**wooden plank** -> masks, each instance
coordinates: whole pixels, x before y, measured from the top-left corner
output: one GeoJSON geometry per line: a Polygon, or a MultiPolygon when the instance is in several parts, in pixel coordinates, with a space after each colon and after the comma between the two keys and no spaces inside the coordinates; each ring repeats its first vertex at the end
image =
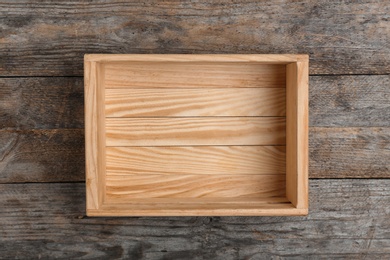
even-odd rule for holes
{"type": "Polygon", "coordinates": [[[76,181],[84,181],[85,167],[84,130],[66,129],[55,129],[51,130],[0,130],[0,183],[27,182],[53,182],[76,181]]]}
{"type": "Polygon", "coordinates": [[[309,165],[308,150],[308,135],[309,131],[308,126],[309,122],[308,101],[308,60],[287,65],[286,98],[286,109],[287,113],[286,128],[286,187],[286,191],[287,197],[296,208],[308,208],[308,169],[309,165]]]}
{"type": "Polygon", "coordinates": [[[369,178],[390,178],[390,128],[370,127],[372,128],[325,128],[318,127],[310,129],[310,140],[309,144],[310,156],[310,177],[315,178],[337,178],[341,177],[352,178],[360,177],[369,178]]]}
{"type": "MultiPolygon", "coordinates": [[[[224,197],[226,198],[218,197],[203,197],[191,198],[189,197],[184,200],[180,197],[170,198],[172,197],[156,198],[148,198],[147,201],[143,198],[132,198],[128,200],[124,200],[120,197],[113,196],[106,198],[111,203],[102,207],[108,207],[110,206],[119,208],[122,207],[122,210],[127,207],[129,211],[133,210],[149,210],[158,207],[162,208],[161,211],[169,207],[183,210],[187,206],[195,211],[197,207],[199,211],[199,205],[203,204],[204,208],[211,210],[213,206],[231,210],[235,209],[236,211],[240,207],[246,209],[251,209],[256,210],[257,207],[263,209],[278,209],[292,209],[294,208],[290,202],[285,196],[281,197],[238,197],[224,197]]],[[[192,212],[188,216],[194,216],[200,214],[190,215],[192,212]]]]}
{"type": "MultiPolygon", "coordinates": [[[[285,88],[285,65],[274,65],[253,63],[225,62],[194,62],[192,63],[184,62],[109,62],[105,64],[105,79],[104,83],[106,88],[207,88],[263,88],[285,88]]],[[[193,56],[189,56],[190,61],[193,56]]]]}
{"type": "Polygon", "coordinates": [[[105,184],[105,133],[104,124],[105,117],[103,103],[104,105],[104,89],[101,84],[104,79],[104,69],[99,63],[86,61],[85,64],[85,73],[84,77],[85,83],[85,144],[86,177],[87,191],[86,201],[88,209],[98,209],[103,202],[104,198],[105,184]]]}
{"type": "MultiPolygon", "coordinates": [[[[93,104],[87,108],[87,103],[85,102],[86,111],[90,110],[91,114],[97,114],[96,125],[92,123],[92,127],[96,127],[97,135],[96,150],[92,151],[98,153],[96,165],[97,169],[96,173],[98,178],[97,182],[90,182],[91,186],[94,190],[96,188],[98,192],[98,208],[95,207],[95,205],[91,206],[87,204],[87,209],[91,209],[96,210],[102,205],[105,200],[106,180],[105,182],[106,166],[106,156],[105,115],[105,111],[104,107],[105,101],[105,91],[103,82],[105,78],[105,70],[104,65],[96,62],[96,85],[91,84],[89,87],[93,88],[96,93],[96,110],[93,104]]],[[[89,195],[89,199],[95,199],[95,194],[91,193],[87,194],[87,199],[89,195]]],[[[86,136],[86,147],[88,146],[88,140],[86,136]]],[[[89,134],[86,130],[85,135],[89,134]]],[[[87,185],[89,183],[87,179],[86,181],[87,185]]],[[[86,148],[86,154],[88,153],[86,148]]],[[[86,157],[86,163],[88,160],[86,157]]],[[[89,76],[93,76],[92,74],[89,76]]],[[[88,152],[92,152],[91,150],[88,152]]],[[[86,171],[87,173],[87,166],[86,171]]]]}
{"type": "Polygon", "coordinates": [[[257,88],[249,88],[235,89],[226,88],[224,89],[210,89],[206,90],[198,89],[172,89],[168,90],[152,89],[106,89],[105,110],[107,117],[138,117],[179,116],[285,116],[285,89],[257,88]]]}
{"type": "MultiPolygon", "coordinates": [[[[119,202],[124,202],[131,203],[131,199],[145,199],[144,204],[149,204],[148,198],[164,198],[168,199],[173,198],[191,199],[196,198],[232,198],[232,203],[234,203],[234,198],[248,198],[248,200],[256,201],[256,198],[275,197],[285,197],[285,176],[276,174],[264,175],[242,175],[238,174],[234,175],[226,175],[206,174],[202,176],[196,175],[179,174],[165,175],[150,174],[138,175],[118,175],[107,172],[106,177],[106,202],[112,202],[109,200],[114,198],[119,202]]],[[[163,208],[157,204],[151,210],[155,216],[158,210],[163,208]]],[[[198,215],[207,205],[201,203],[198,207],[198,215]]]]}
{"type": "Polygon", "coordinates": [[[390,75],[377,76],[369,75],[362,75],[358,76],[318,76],[310,77],[310,126],[338,127],[343,127],[347,126],[356,127],[390,127],[390,75]]]}
{"type": "Polygon", "coordinates": [[[83,84],[82,78],[67,78],[63,77],[59,78],[41,77],[36,78],[0,78],[0,124],[1,128],[14,129],[26,129],[57,128],[84,128],[83,84]]]}
{"type": "Polygon", "coordinates": [[[169,198],[135,199],[131,198],[125,199],[117,197],[108,200],[109,204],[105,204],[100,208],[103,210],[88,210],[86,215],[101,217],[107,216],[107,212],[118,217],[135,216],[157,216],[162,217],[166,216],[170,217],[175,216],[206,216],[210,215],[215,216],[292,216],[308,215],[308,209],[297,209],[284,197],[273,197],[269,198],[263,197],[255,198],[242,197],[238,198],[231,198],[229,202],[226,200],[230,198],[202,198],[199,199],[189,198],[185,200],[176,198],[169,198]],[[135,203],[131,203],[134,199],[135,203]]]}
{"type": "Polygon", "coordinates": [[[298,121],[298,110],[297,108],[299,104],[298,101],[298,67],[296,63],[293,63],[286,66],[286,70],[287,74],[286,77],[286,145],[286,195],[293,205],[297,205],[298,197],[297,187],[298,185],[298,173],[298,127],[297,128],[298,121]]]}
{"type": "Polygon", "coordinates": [[[201,145],[285,145],[285,119],[277,117],[232,117],[192,118],[106,118],[106,142],[107,146],[164,146],[201,145]]]}
{"type": "Polygon", "coordinates": [[[117,217],[136,216],[156,216],[156,209],[158,212],[158,216],[205,216],[209,215],[216,216],[285,216],[293,216],[308,215],[308,209],[297,209],[290,203],[264,203],[263,201],[257,202],[253,202],[249,203],[237,203],[233,202],[229,203],[207,203],[203,204],[197,203],[173,204],[145,203],[141,205],[118,204],[110,204],[101,206],[104,211],[94,210],[87,211],[88,216],[93,216],[100,217],[107,216],[107,212],[113,212],[117,217]],[[156,208],[156,205],[158,205],[163,208],[156,208]]]}
{"type": "Polygon", "coordinates": [[[390,257],[390,244],[389,233],[390,223],[388,208],[390,201],[390,180],[310,180],[310,215],[303,217],[211,217],[127,218],[93,218],[83,217],[85,210],[85,187],[84,183],[16,184],[0,185],[0,218],[3,224],[0,230],[0,253],[3,258],[39,258],[45,259],[58,258],[89,258],[174,259],[247,259],[270,258],[314,258],[318,259],[341,258],[355,258],[385,259],[390,257]],[[296,247],[297,243],[307,245],[303,247],[296,247]]]}
{"type": "Polygon", "coordinates": [[[189,55],[185,54],[168,54],[170,55],[162,54],[85,54],[85,60],[104,63],[119,62],[129,62],[133,63],[144,62],[168,62],[172,63],[181,62],[179,63],[186,62],[207,63],[212,62],[223,63],[227,62],[232,63],[255,63],[260,62],[263,64],[287,64],[300,61],[302,58],[306,59],[307,54],[239,54],[193,54],[189,55]]]}
{"type": "Polygon", "coordinates": [[[319,5],[313,2],[304,5],[293,0],[283,1],[259,1],[219,2],[199,1],[185,3],[170,1],[140,5],[135,1],[121,1],[115,0],[108,2],[76,3],[71,1],[60,3],[38,2],[33,3],[26,1],[4,1],[0,3],[2,31],[2,39],[0,43],[0,74],[4,76],[37,75],[53,75],[81,76],[83,72],[82,61],[83,53],[307,53],[311,55],[310,74],[387,74],[390,69],[390,51],[388,47],[390,28],[387,15],[390,11],[390,6],[384,1],[351,1],[333,2],[319,5]]]}
{"type": "Polygon", "coordinates": [[[309,59],[307,59],[297,62],[298,69],[297,84],[298,99],[297,112],[297,155],[297,166],[297,201],[294,206],[299,209],[308,209],[309,205],[309,168],[309,59]]]}
{"type": "Polygon", "coordinates": [[[168,174],[254,174],[285,174],[285,146],[193,146],[191,147],[107,147],[106,152],[107,160],[106,169],[108,173],[119,175],[168,174]]]}

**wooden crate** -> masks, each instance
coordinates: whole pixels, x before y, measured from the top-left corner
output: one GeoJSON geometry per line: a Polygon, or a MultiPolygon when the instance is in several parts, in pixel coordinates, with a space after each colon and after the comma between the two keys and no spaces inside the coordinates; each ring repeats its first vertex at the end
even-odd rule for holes
{"type": "Polygon", "coordinates": [[[305,215],[308,211],[308,55],[113,55],[87,54],[84,62],[85,74],[86,191],[88,216],[157,216],[248,215],[259,216],[282,215],[305,215]]]}

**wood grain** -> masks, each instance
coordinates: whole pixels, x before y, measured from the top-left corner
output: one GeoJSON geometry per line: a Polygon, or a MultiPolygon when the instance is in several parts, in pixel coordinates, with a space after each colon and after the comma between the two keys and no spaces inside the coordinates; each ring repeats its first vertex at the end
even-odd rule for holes
{"type": "Polygon", "coordinates": [[[101,207],[102,211],[92,209],[87,211],[88,216],[102,217],[107,216],[107,212],[111,212],[111,215],[120,217],[133,216],[183,216],[205,216],[209,215],[214,216],[233,216],[237,215],[244,216],[294,216],[307,215],[308,213],[307,209],[296,209],[290,202],[274,203],[265,203],[263,198],[260,202],[240,203],[242,202],[236,203],[234,200],[230,203],[220,203],[218,202],[210,203],[203,201],[200,203],[171,203],[167,204],[153,203],[148,203],[132,205],[120,203],[118,204],[105,204],[101,207]]]}
{"type": "Polygon", "coordinates": [[[106,89],[105,94],[105,113],[107,117],[139,117],[178,116],[285,116],[285,89],[257,88],[226,88],[224,89],[172,89],[168,90],[152,89],[106,89]]]}
{"type": "MultiPolygon", "coordinates": [[[[114,61],[105,63],[105,79],[104,83],[106,88],[227,88],[231,87],[238,88],[252,88],[256,87],[277,88],[281,88],[285,87],[285,65],[276,65],[236,62],[168,62],[116,62],[114,61]]],[[[187,58],[191,59],[192,55],[187,58]]]]}
{"type": "Polygon", "coordinates": [[[59,78],[41,77],[35,78],[0,78],[0,127],[10,129],[40,129],[44,128],[48,129],[69,128],[84,128],[84,114],[83,99],[84,95],[82,78],[67,78],[63,77],[59,78]]]}
{"type": "Polygon", "coordinates": [[[0,182],[5,183],[28,182],[59,182],[80,181],[85,180],[85,162],[84,139],[84,130],[70,129],[55,129],[51,130],[0,130],[0,182]]]}
{"type": "Polygon", "coordinates": [[[145,217],[139,218],[93,218],[83,217],[85,210],[85,187],[84,183],[18,184],[0,185],[0,217],[3,221],[0,231],[0,253],[3,258],[76,258],[95,259],[99,258],[164,259],[219,259],[298,258],[314,258],[318,259],[341,258],[356,258],[385,259],[390,257],[389,220],[390,189],[389,180],[310,180],[310,215],[303,217],[182,217],[158,218],[145,217]],[[303,247],[297,247],[297,243],[308,245],[303,247]]]}
{"type": "Polygon", "coordinates": [[[106,118],[106,146],[155,146],[208,145],[285,145],[285,119],[277,117],[253,117],[230,117],[226,118],[220,117],[214,117],[210,118],[204,117],[190,118],[106,118]]]}
{"type": "Polygon", "coordinates": [[[286,66],[286,135],[286,196],[293,205],[296,206],[298,201],[298,147],[298,125],[299,124],[298,117],[298,105],[299,107],[298,98],[298,67],[296,63],[292,63],[286,66]]]}
{"type": "Polygon", "coordinates": [[[390,7],[386,1],[333,1],[320,4],[313,2],[304,4],[292,0],[284,1],[251,1],[241,0],[237,2],[184,1],[155,1],[139,5],[137,1],[119,1],[80,3],[68,1],[60,3],[24,1],[4,1],[0,3],[2,31],[0,46],[0,74],[4,76],[42,76],[81,76],[83,72],[82,61],[84,53],[274,53],[308,53],[311,57],[310,74],[387,74],[390,69],[390,50],[388,46],[390,31],[389,21],[387,15],[390,11],[390,7]]]}
{"type": "Polygon", "coordinates": [[[225,54],[190,54],[192,55],[184,54],[132,54],[106,54],[102,53],[96,54],[84,54],[85,60],[93,62],[116,64],[124,62],[137,63],[147,62],[156,63],[162,62],[177,63],[187,62],[208,63],[204,65],[208,66],[210,62],[214,64],[222,63],[226,66],[226,62],[233,64],[238,63],[242,64],[245,63],[250,63],[260,65],[257,63],[276,65],[286,65],[293,62],[297,62],[301,60],[301,58],[306,58],[308,54],[239,54],[235,53],[225,54]]]}
{"type": "Polygon", "coordinates": [[[310,77],[310,126],[336,127],[386,127],[390,126],[390,75],[377,76],[371,75],[361,75],[357,76],[328,76],[310,77]]]}
{"type": "MultiPolygon", "coordinates": [[[[234,203],[234,198],[246,198],[256,201],[257,198],[274,197],[285,197],[285,175],[252,175],[254,174],[244,175],[239,174],[231,175],[206,174],[201,176],[197,175],[178,174],[166,175],[147,174],[141,175],[117,175],[108,172],[106,175],[106,203],[111,202],[109,198],[116,198],[118,202],[127,203],[131,204],[131,199],[145,199],[144,204],[150,203],[148,198],[181,198],[182,200],[198,198],[232,198],[231,203],[234,203]]],[[[155,209],[154,214],[158,216],[158,210],[165,209],[155,203],[155,209]]],[[[206,205],[201,202],[198,206],[200,212],[206,205]]]]}
{"type": "MultiPolygon", "coordinates": [[[[269,197],[265,196],[249,197],[244,196],[240,197],[207,197],[185,198],[185,199],[178,197],[166,197],[148,198],[147,201],[143,198],[133,198],[124,200],[118,196],[110,196],[105,199],[111,204],[107,205],[103,204],[103,208],[115,208],[119,213],[123,214],[127,211],[132,211],[136,210],[141,211],[149,211],[154,209],[152,208],[159,208],[161,213],[169,208],[172,210],[185,210],[186,205],[194,211],[199,209],[200,205],[204,205],[205,209],[212,210],[213,207],[219,207],[219,210],[233,210],[237,211],[240,207],[248,210],[252,209],[254,213],[258,209],[264,210],[268,207],[268,213],[270,209],[294,209],[294,208],[290,202],[285,196],[281,197],[269,197]]],[[[192,212],[188,212],[187,216],[194,216],[199,215],[199,212],[194,215],[191,215],[192,212]]],[[[281,190],[279,194],[284,194],[281,190]]],[[[173,215],[166,215],[171,217],[173,215]]]]}
{"type": "Polygon", "coordinates": [[[190,147],[108,147],[106,150],[107,161],[106,166],[107,173],[118,175],[169,174],[222,174],[285,174],[285,146],[280,146],[194,146],[190,147]]]}
{"type": "Polygon", "coordinates": [[[86,61],[85,64],[84,86],[85,98],[85,155],[86,166],[85,168],[86,176],[87,193],[86,200],[88,209],[98,209],[104,200],[105,182],[105,133],[104,122],[105,118],[104,109],[104,90],[102,83],[104,80],[104,68],[99,63],[86,61]]]}
{"type": "Polygon", "coordinates": [[[286,68],[287,72],[286,81],[286,153],[286,193],[287,197],[296,208],[308,208],[308,167],[309,163],[308,152],[309,116],[308,105],[308,59],[296,63],[288,64],[286,68]]]}
{"type": "Polygon", "coordinates": [[[310,140],[309,144],[310,156],[310,177],[315,178],[333,178],[346,177],[355,178],[358,176],[368,178],[390,178],[390,128],[381,128],[377,127],[363,128],[323,128],[319,127],[310,129],[310,140]]]}

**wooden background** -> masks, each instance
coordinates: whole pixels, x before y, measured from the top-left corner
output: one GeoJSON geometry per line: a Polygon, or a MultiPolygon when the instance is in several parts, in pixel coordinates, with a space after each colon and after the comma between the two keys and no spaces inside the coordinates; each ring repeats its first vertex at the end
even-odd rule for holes
{"type": "Polygon", "coordinates": [[[381,259],[390,258],[390,154],[390,3],[386,1],[250,1],[245,0],[223,1],[148,1],[141,3],[133,1],[0,1],[0,258],[38,258],[45,259],[62,258],[105,259],[109,258],[146,259],[269,259],[330,258],[381,259]],[[85,218],[83,91],[83,57],[85,53],[305,53],[310,55],[310,214],[306,217],[211,217],[129,218],[85,218]]]}

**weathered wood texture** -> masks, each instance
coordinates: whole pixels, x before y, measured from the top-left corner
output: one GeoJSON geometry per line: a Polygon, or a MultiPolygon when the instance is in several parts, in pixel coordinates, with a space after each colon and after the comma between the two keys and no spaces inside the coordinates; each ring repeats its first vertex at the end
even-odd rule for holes
{"type": "Polygon", "coordinates": [[[310,77],[309,99],[310,105],[310,126],[343,127],[386,127],[390,126],[390,75],[377,76],[367,75],[359,76],[334,76],[330,77],[316,76],[310,77]]]}
{"type": "Polygon", "coordinates": [[[368,127],[370,128],[311,128],[310,137],[310,177],[327,178],[352,177],[385,177],[390,178],[390,128],[368,127]]]}
{"type": "Polygon", "coordinates": [[[0,1],[0,22],[1,26],[0,43],[0,75],[7,76],[35,75],[60,76],[82,75],[82,61],[84,53],[299,53],[310,54],[310,74],[388,74],[390,69],[390,22],[389,18],[390,6],[387,1],[328,1],[303,3],[290,0],[286,1],[253,1],[245,0],[229,2],[223,1],[149,1],[140,5],[137,1],[126,2],[120,1],[94,1],[86,3],[70,1],[59,2],[39,1],[0,1]]]}
{"type": "Polygon", "coordinates": [[[310,215],[303,217],[198,217],[154,218],[85,218],[85,185],[80,183],[66,184],[16,184],[0,185],[0,217],[2,221],[0,228],[0,254],[3,259],[18,258],[35,258],[50,259],[54,258],[113,259],[123,258],[128,259],[290,259],[314,258],[318,259],[341,258],[368,259],[386,259],[390,257],[390,207],[390,180],[310,180],[310,215]]]}
{"type": "MultiPolygon", "coordinates": [[[[22,131],[6,130],[0,130],[0,182],[43,182],[66,181],[83,181],[85,173],[84,134],[84,129],[55,129],[51,130],[26,130],[22,131]]],[[[342,128],[310,127],[309,148],[310,154],[309,177],[314,178],[390,178],[390,127],[352,128],[342,128]]]]}
{"type": "Polygon", "coordinates": [[[3,129],[49,129],[72,128],[84,128],[84,90],[82,78],[64,77],[59,78],[43,77],[35,78],[0,78],[0,127],[3,129]]]}
{"type": "Polygon", "coordinates": [[[55,129],[51,130],[0,130],[0,183],[13,182],[56,182],[84,180],[85,171],[84,130],[62,129],[55,129]]]}

